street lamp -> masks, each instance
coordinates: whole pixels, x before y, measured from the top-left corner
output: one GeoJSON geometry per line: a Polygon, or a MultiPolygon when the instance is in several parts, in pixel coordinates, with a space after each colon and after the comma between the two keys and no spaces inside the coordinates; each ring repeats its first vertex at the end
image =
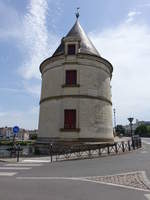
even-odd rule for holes
{"type": "Polygon", "coordinates": [[[134,149],[134,147],[133,134],[133,130],[132,129],[133,123],[132,123],[134,119],[135,118],[132,117],[128,118],[128,120],[130,123],[129,124],[131,133],[132,145],[134,149]]]}

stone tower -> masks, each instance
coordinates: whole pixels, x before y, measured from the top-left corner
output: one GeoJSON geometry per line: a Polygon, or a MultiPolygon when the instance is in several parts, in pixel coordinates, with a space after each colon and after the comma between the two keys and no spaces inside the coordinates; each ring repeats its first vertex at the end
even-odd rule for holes
{"type": "Polygon", "coordinates": [[[96,49],[85,33],[80,24],[77,17],[75,24],[66,36],[62,38],[60,46],[59,46],[51,57],[43,61],[40,66],[40,70],[42,75],[42,87],[40,104],[39,133],[38,142],[44,143],[48,143],[52,141],[66,141],[93,142],[91,141],[97,142],[101,141],[106,142],[113,142],[112,113],[111,90],[110,84],[113,68],[110,62],[100,56],[99,52],[96,49]]]}

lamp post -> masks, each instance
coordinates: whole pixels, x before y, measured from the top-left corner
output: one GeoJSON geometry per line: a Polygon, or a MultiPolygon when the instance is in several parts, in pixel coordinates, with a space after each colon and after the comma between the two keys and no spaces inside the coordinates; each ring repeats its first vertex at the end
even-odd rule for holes
{"type": "Polygon", "coordinates": [[[135,118],[132,117],[128,118],[130,129],[131,133],[130,131],[131,135],[132,145],[134,149],[134,147],[133,134],[133,130],[132,129],[133,123],[132,123],[134,119],[135,118]]]}

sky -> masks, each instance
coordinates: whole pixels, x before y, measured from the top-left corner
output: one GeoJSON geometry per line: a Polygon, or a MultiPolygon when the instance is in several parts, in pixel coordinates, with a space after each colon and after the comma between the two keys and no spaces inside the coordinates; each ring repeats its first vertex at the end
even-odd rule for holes
{"type": "Polygon", "coordinates": [[[40,94],[41,90],[41,76],[39,70],[39,65],[45,58],[50,57],[60,43],[61,38],[67,34],[75,22],[75,16],[76,8],[80,6],[80,16],[79,21],[83,28],[90,38],[102,57],[110,61],[114,67],[113,76],[111,83],[112,89],[112,100],[113,106],[116,110],[116,120],[117,124],[128,124],[127,118],[130,117],[140,120],[150,121],[150,37],[150,0],[66,0],[0,0],[0,79],[0,127],[17,125],[20,127],[28,129],[35,129],[38,127],[40,94]]]}

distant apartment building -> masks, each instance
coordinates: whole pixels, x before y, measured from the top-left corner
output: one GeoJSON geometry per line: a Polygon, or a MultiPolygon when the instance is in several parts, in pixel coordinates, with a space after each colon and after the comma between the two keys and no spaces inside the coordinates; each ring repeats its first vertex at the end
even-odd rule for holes
{"type": "MultiPolygon", "coordinates": [[[[34,136],[38,134],[38,130],[34,129],[36,130],[28,130],[20,128],[18,135],[17,133],[15,137],[17,140],[29,140],[34,134],[34,136]]],[[[13,131],[13,127],[1,127],[0,130],[0,140],[9,140],[13,139],[14,135],[13,131]]]]}

